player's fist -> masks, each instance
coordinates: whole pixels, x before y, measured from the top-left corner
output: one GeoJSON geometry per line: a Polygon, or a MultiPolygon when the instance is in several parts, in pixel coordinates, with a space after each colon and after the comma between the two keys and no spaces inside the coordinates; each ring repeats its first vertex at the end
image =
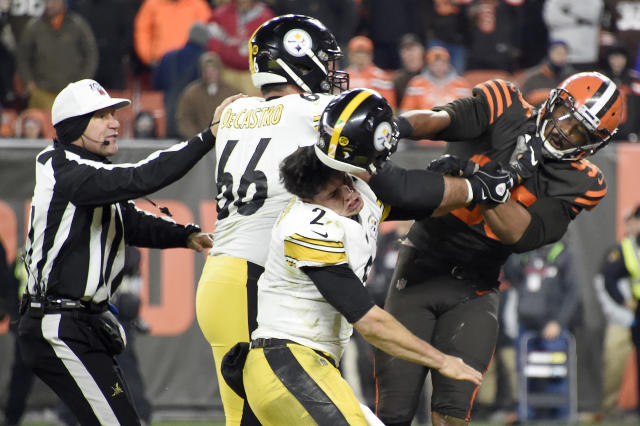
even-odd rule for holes
{"type": "Polygon", "coordinates": [[[510,172],[504,169],[497,162],[490,162],[481,168],[468,178],[473,192],[473,201],[477,203],[490,204],[499,204],[507,202],[510,197],[510,189],[515,186],[515,182],[510,172]]]}
{"type": "Polygon", "coordinates": [[[478,170],[479,166],[474,162],[462,159],[452,155],[446,154],[436,159],[431,161],[428,167],[429,170],[440,174],[467,178],[473,175],[478,170]]]}

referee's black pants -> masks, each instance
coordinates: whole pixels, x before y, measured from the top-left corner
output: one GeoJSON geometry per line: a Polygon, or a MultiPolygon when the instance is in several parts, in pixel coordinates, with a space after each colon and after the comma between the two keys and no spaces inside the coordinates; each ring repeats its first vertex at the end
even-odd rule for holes
{"type": "Polygon", "coordinates": [[[52,388],[74,413],[81,425],[141,425],[117,362],[107,351],[104,345],[94,333],[86,319],[76,311],[63,311],[45,314],[42,318],[31,316],[29,310],[20,319],[18,331],[18,342],[24,362],[31,367],[36,375],[52,388]]]}

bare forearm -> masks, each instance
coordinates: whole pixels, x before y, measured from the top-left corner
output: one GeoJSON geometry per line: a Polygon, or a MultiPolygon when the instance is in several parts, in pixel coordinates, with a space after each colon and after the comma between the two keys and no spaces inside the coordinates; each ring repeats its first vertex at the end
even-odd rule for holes
{"type": "Polygon", "coordinates": [[[395,357],[403,359],[430,367],[438,369],[442,366],[445,361],[445,355],[428,343],[422,340],[413,334],[390,314],[375,305],[362,319],[353,324],[356,329],[369,343],[395,357]]]}
{"type": "Polygon", "coordinates": [[[420,110],[404,112],[402,116],[408,119],[414,129],[413,133],[410,137],[413,139],[429,139],[434,137],[438,133],[448,127],[451,122],[450,116],[444,111],[420,110]]]}
{"type": "Polygon", "coordinates": [[[531,222],[531,216],[526,209],[516,201],[510,200],[507,202],[494,207],[480,206],[482,214],[486,223],[502,243],[509,245],[514,244],[520,240],[531,222]]]}
{"type": "Polygon", "coordinates": [[[444,176],[444,192],[442,200],[439,206],[431,216],[440,216],[450,211],[468,205],[467,201],[470,197],[469,191],[471,190],[470,185],[467,184],[467,180],[463,178],[444,176]]]}

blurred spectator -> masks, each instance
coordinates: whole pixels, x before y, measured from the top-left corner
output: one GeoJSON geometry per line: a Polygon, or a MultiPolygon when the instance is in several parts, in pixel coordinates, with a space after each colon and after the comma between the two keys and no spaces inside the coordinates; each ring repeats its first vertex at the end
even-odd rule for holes
{"type": "Polygon", "coordinates": [[[524,0],[473,0],[467,10],[469,21],[469,39],[467,65],[467,70],[486,69],[502,70],[511,73],[517,69],[521,52],[522,38],[520,34],[524,16],[523,8],[524,0]]]}
{"type": "Polygon", "coordinates": [[[425,18],[428,47],[439,45],[444,47],[451,53],[451,63],[455,67],[458,74],[463,74],[466,68],[468,25],[466,11],[466,5],[471,1],[467,0],[428,0],[426,3],[426,14],[425,18]]]}
{"type": "Polygon", "coordinates": [[[16,94],[14,86],[15,62],[14,50],[9,44],[4,36],[8,31],[8,27],[4,19],[8,15],[3,15],[0,9],[0,107],[2,107],[11,105],[16,98],[16,94]]]}
{"type": "Polygon", "coordinates": [[[521,38],[521,53],[519,63],[516,69],[524,69],[533,67],[537,65],[544,59],[547,54],[549,40],[547,27],[544,21],[542,11],[545,0],[526,0],[522,6],[523,21],[519,31],[521,38]]]}
{"type": "MultiPolygon", "coordinates": [[[[603,369],[600,373],[602,383],[602,412],[606,415],[617,415],[616,409],[627,362],[633,351],[633,345],[630,331],[634,321],[635,313],[631,308],[633,307],[631,287],[628,277],[623,277],[617,280],[610,278],[608,284],[610,289],[605,289],[604,273],[611,263],[616,263],[621,259],[621,253],[618,244],[608,250],[604,258],[598,274],[594,279],[594,283],[599,302],[607,322],[603,348],[603,369]],[[613,299],[612,295],[618,296],[613,299]]],[[[640,230],[640,211],[635,210],[625,213],[623,218],[625,230],[624,232],[625,238],[633,238],[640,230]],[[635,217],[636,211],[639,217],[635,217]]]]}
{"type": "Polygon", "coordinates": [[[359,35],[354,37],[349,41],[347,50],[348,62],[348,67],[344,70],[349,73],[349,84],[351,88],[355,88],[360,87],[373,89],[379,92],[388,102],[394,109],[396,105],[395,93],[391,75],[378,67],[373,62],[373,53],[374,47],[372,41],[367,37],[359,35]]]}
{"type": "Polygon", "coordinates": [[[427,50],[426,57],[426,67],[422,73],[410,80],[408,85],[400,107],[401,112],[419,109],[430,109],[435,106],[443,105],[455,99],[465,97],[471,96],[471,89],[466,80],[458,75],[455,69],[450,62],[450,56],[448,52],[444,47],[438,46],[434,46],[427,50]]]}
{"type": "Polygon", "coordinates": [[[289,13],[309,16],[317,19],[325,25],[335,36],[342,50],[346,52],[346,47],[349,40],[354,36],[359,18],[357,4],[361,1],[347,0],[265,0],[265,2],[273,11],[277,15],[289,14],[289,13]]]}
{"type": "Polygon", "coordinates": [[[17,120],[18,115],[14,109],[2,108],[0,110],[0,137],[7,138],[14,137],[16,132],[15,124],[17,120]]]}
{"type": "Polygon", "coordinates": [[[640,131],[640,83],[637,73],[629,67],[627,49],[621,44],[615,44],[605,48],[604,63],[601,72],[610,78],[618,87],[623,98],[623,112],[617,134],[614,136],[614,140],[637,142],[640,131]]]}
{"type": "Polygon", "coordinates": [[[547,99],[551,89],[558,87],[561,82],[570,75],[576,72],[574,68],[567,63],[568,53],[568,46],[566,42],[562,41],[553,41],[549,44],[547,56],[542,63],[535,67],[526,71],[523,77],[522,83],[520,87],[524,97],[529,103],[535,106],[539,106],[547,99]]]}
{"type": "Polygon", "coordinates": [[[152,113],[148,111],[141,111],[136,114],[134,121],[133,131],[134,138],[145,139],[154,139],[158,137],[158,133],[156,121],[152,113]]]}
{"type": "Polygon", "coordinates": [[[190,29],[195,22],[205,23],[211,15],[211,9],[206,0],[145,0],[136,14],[134,21],[134,45],[137,56],[145,64],[151,67],[155,67],[165,54],[169,51],[183,47],[188,39],[190,29]]]}
{"type": "Polygon", "coordinates": [[[401,62],[401,67],[394,72],[393,82],[397,105],[401,104],[405,91],[410,80],[421,72],[425,65],[425,50],[423,44],[416,34],[407,33],[400,39],[399,50],[401,62]]]}
{"type": "Polygon", "coordinates": [[[612,43],[621,43],[626,49],[628,56],[628,63],[632,68],[638,59],[637,53],[640,47],[640,0],[604,0],[604,10],[603,29],[609,33],[612,38],[612,43]]]}
{"type": "MultiPolygon", "coordinates": [[[[4,247],[0,240],[0,321],[8,314],[10,320],[10,331],[13,336],[17,336],[17,323],[19,316],[19,303],[25,288],[27,279],[25,268],[21,257],[23,253],[19,253],[15,260],[9,265],[4,247]]],[[[14,356],[11,368],[11,375],[6,391],[8,397],[4,412],[4,424],[8,426],[20,424],[26,408],[26,401],[35,380],[35,376],[30,368],[23,362],[18,345],[14,339],[14,356]]]]}
{"type": "Polygon", "coordinates": [[[407,33],[425,34],[425,23],[423,19],[423,13],[419,13],[424,4],[419,0],[361,0],[361,18],[357,33],[367,34],[374,44],[374,61],[376,65],[385,70],[394,70],[400,67],[400,60],[398,50],[398,44],[402,36],[407,33]]]}
{"type": "MultiPolygon", "coordinates": [[[[509,280],[517,292],[518,298],[517,310],[519,327],[519,335],[516,349],[519,372],[525,367],[520,364],[520,351],[525,343],[522,339],[531,331],[537,335],[528,341],[528,348],[546,352],[568,351],[567,341],[578,317],[579,295],[578,275],[574,258],[563,240],[520,255],[512,255],[504,266],[504,277],[509,280]]],[[[535,419],[569,420],[569,406],[560,407],[545,408],[519,407],[520,420],[535,419]]],[[[529,391],[567,394],[569,388],[568,377],[557,378],[527,379],[529,391]]]]}
{"type": "Polygon", "coordinates": [[[603,0],[583,0],[579,1],[569,0],[546,0],[543,9],[543,17],[548,29],[550,40],[562,40],[568,43],[569,49],[568,62],[579,71],[591,71],[596,67],[598,58],[600,25],[604,7],[603,0]]]}
{"type": "Polygon", "coordinates": [[[98,57],[97,45],[92,30],[84,19],[76,13],[67,10],[66,0],[47,0],[43,16],[30,21],[23,32],[17,52],[17,64],[21,79],[29,96],[28,107],[50,110],[56,94],[71,82],[86,78],[93,78],[97,69],[98,57]]]}
{"type": "Polygon", "coordinates": [[[236,88],[227,85],[221,78],[222,64],[218,55],[212,52],[204,52],[199,59],[200,78],[188,85],[181,94],[178,102],[176,120],[180,138],[185,139],[200,132],[209,125],[214,110],[225,98],[239,92],[236,88]]]}
{"type": "Polygon", "coordinates": [[[212,36],[207,45],[207,50],[217,53],[220,57],[224,66],[222,78],[229,84],[240,89],[244,93],[250,95],[260,95],[259,90],[253,85],[249,71],[248,52],[248,41],[257,28],[264,22],[275,16],[271,9],[261,2],[254,0],[230,0],[228,3],[215,8],[209,21],[212,36]]]}
{"type": "Polygon", "coordinates": [[[33,18],[40,18],[44,12],[46,0],[27,0],[17,1],[13,0],[9,1],[5,1],[5,3],[10,3],[8,14],[8,22],[9,22],[14,44],[17,44],[21,38],[22,33],[29,21],[33,18]]]}
{"type": "MultiPolygon", "coordinates": [[[[609,295],[617,304],[625,306],[634,312],[634,319],[631,325],[631,338],[636,350],[636,365],[640,366],[640,306],[638,302],[640,298],[640,208],[639,204],[625,221],[626,234],[616,247],[609,252],[602,270],[604,281],[604,286],[609,295]],[[624,290],[619,287],[620,279],[626,279],[629,286],[624,290]]],[[[640,368],[636,368],[637,374],[637,389],[640,396],[640,368]]],[[[640,418],[640,404],[636,404],[636,423],[640,418]]]]}
{"type": "Polygon", "coordinates": [[[29,108],[20,113],[18,123],[17,136],[26,139],[37,139],[46,137],[45,134],[45,128],[48,118],[44,111],[37,109],[29,108]]]}
{"type": "Polygon", "coordinates": [[[166,136],[172,138],[179,136],[176,120],[177,103],[181,93],[187,85],[199,77],[199,58],[204,51],[211,34],[206,24],[196,22],[192,25],[187,42],[182,48],[167,52],[152,73],[152,88],[164,92],[164,103],[166,118],[166,136]]]}
{"type": "Polygon", "coordinates": [[[97,42],[99,58],[95,79],[108,89],[124,89],[126,84],[126,71],[129,61],[129,56],[133,49],[133,25],[135,14],[137,10],[136,1],[124,0],[74,0],[72,9],[85,18],[92,29],[97,42]]]}

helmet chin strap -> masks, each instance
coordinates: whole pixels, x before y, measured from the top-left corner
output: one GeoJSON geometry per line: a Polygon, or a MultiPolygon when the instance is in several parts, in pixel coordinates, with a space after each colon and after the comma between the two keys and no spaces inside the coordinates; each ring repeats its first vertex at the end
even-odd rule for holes
{"type": "Polygon", "coordinates": [[[281,59],[279,57],[276,61],[281,67],[294,81],[300,88],[309,93],[313,92],[306,83],[281,59]]]}

